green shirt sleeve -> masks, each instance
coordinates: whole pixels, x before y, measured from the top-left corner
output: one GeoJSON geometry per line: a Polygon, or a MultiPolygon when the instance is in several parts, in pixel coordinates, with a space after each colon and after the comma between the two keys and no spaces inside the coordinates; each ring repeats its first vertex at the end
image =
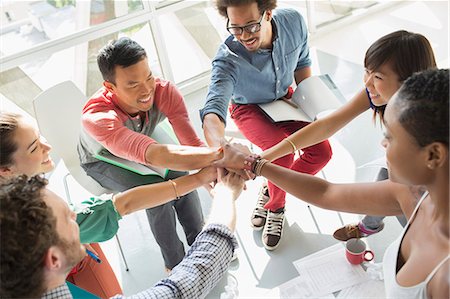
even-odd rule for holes
{"type": "Polygon", "coordinates": [[[119,227],[118,222],[121,218],[118,212],[117,212],[111,199],[111,194],[107,200],[104,196],[100,198],[94,197],[81,203],[81,205],[74,207],[74,211],[78,214],[76,220],[80,228],[80,240],[82,244],[101,242],[108,240],[115,236],[119,227]]]}

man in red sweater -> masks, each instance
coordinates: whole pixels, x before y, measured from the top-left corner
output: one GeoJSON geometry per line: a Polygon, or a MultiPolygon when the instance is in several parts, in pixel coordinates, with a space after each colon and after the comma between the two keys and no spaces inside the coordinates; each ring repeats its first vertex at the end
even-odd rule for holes
{"type": "MultiPolygon", "coordinates": [[[[89,99],[83,110],[82,123],[82,131],[78,148],[81,164],[88,175],[92,177],[104,187],[116,192],[120,192],[136,186],[160,182],[185,175],[187,170],[199,169],[208,166],[222,155],[218,149],[206,147],[196,134],[189,118],[185,104],[180,93],[172,83],[155,77],[150,70],[145,50],[137,43],[128,38],[122,38],[111,42],[99,51],[97,61],[104,80],[103,87],[89,99]],[[94,155],[105,150],[121,158],[147,165],[172,169],[166,177],[142,175],[97,159],[94,155]],[[161,144],[154,140],[151,136],[156,126],[167,117],[181,145],[161,144]]],[[[146,210],[149,223],[155,238],[159,245],[165,262],[166,269],[170,270],[182,260],[185,254],[184,247],[176,232],[176,215],[185,231],[188,244],[191,245],[202,228],[204,221],[198,194],[194,191],[180,198],[161,206],[146,210]]],[[[177,185],[171,181],[175,190],[177,185]]]]}

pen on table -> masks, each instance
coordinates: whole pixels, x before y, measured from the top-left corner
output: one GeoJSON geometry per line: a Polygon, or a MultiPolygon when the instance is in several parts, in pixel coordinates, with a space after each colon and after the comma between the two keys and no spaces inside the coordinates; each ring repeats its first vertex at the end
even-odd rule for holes
{"type": "Polygon", "coordinates": [[[295,103],[290,100],[289,100],[285,98],[281,98],[282,102],[283,101],[294,108],[297,109],[299,108],[295,103]]]}
{"type": "Polygon", "coordinates": [[[93,259],[98,263],[101,263],[101,259],[91,251],[90,250],[86,248],[86,253],[93,259]]]}

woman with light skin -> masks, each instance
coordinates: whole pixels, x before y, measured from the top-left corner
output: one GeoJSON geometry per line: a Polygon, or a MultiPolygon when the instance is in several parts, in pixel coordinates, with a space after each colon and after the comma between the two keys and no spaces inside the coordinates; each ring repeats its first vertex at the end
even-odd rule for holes
{"type": "MultiPolygon", "coordinates": [[[[329,138],[358,116],[369,109],[374,110],[374,117],[378,116],[382,121],[385,106],[394,93],[399,89],[403,81],[415,72],[436,68],[435,58],[430,43],[423,35],[401,30],[381,37],[370,46],[366,53],[364,63],[365,68],[364,81],[365,87],[348,102],[332,113],[315,121],[309,125],[299,130],[276,145],[266,150],[261,154],[262,158],[273,161],[285,155],[315,144],[329,138]]],[[[365,216],[359,224],[351,224],[337,230],[333,236],[337,239],[343,241],[356,237],[364,237],[378,232],[384,227],[383,220],[384,216],[365,216]]],[[[388,179],[384,174],[386,169],[381,169],[378,179],[388,179]]],[[[243,165],[232,165],[234,169],[243,165]]]]}
{"type": "Polygon", "coordinates": [[[383,261],[384,279],[387,298],[449,298],[450,276],[449,175],[449,69],[439,70],[435,69],[417,73],[410,77],[394,95],[388,104],[384,115],[385,137],[381,143],[385,147],[389,176],[389,180],[372,183],[346,184],[334,184],[313,176],[302,174],[273,164],[266,160],[249,153],[248,149],[241,146],[224,144],[224,152],[227,166],[240,164],[256,175],[262,175],[287,192],[307,202],[326,209],[360,214],[365,213],[376,215],[396,215],[403,213],[409,220],[401,235],[386,249],[383,261]],[[423,186],[427,190],[418,203],[415,196],[416,186],[423,186]]]}
{"type": "MultiPolygon", "coordinates": [[[[118,221],[123,216],[136,211],[161,205],[188,193],[201,186],[215,180],[217,175],[217,169],[210,167],[201,170],[197,173],[161,183],[137,187],[104,199],[97,198],[89,200],[76,209],[78,213],[77,220],[80,227],[80,238],[83,243],[101,242],[110,239],[118,232],[118,221]],[[92,213],[80,213],[89,209],[92,213]]],[[[37,129],[21,115],[0,111],[0,179],[25,174],[31,177],[40,173],[47,173],[53,170],[55,165],[50,156],[51,147],[40,135],[37,129]]],[[[86,258],[77,266],[78,272],[68,279],[82,288],[103,298],[113,296],[122,292],[113,272],[98,244],[91,244],[93,249],[100,257],[102,263],[98,264],[90,258],[86,258]]]]}

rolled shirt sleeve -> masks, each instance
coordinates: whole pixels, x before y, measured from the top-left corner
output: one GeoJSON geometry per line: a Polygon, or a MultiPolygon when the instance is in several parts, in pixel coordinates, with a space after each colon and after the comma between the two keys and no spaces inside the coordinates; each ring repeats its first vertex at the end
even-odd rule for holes
{"type": "Polygon", "coordinates": [[[82,122],[83,127],[87,134],[94,140],[92,143],[98,142],[102,146],[115,155],[122,158],[144,164],[147,164],[145,153],[149,145],[156,143],[156,141],[147,135],[136,132],[128,128],[125,124],[127,118],[124,113],[119,113],[109,99],[101,103],[97,98],[93,101],[88,103],[83,109],[82,122]]]}
{"type": "Polygon", "coordinates": [[[212,63],[211,80],[205,105],[200,111],[200,116],[202,123],[206,114],[213,113],[218,115],[223,122],[226,123],[227,109],[229,103],[235,91],[236,81],[238,77],[238,72],[239,68],[235,65],[239,62],[233,59],[233,55],[225,44],[222,44],[215,58],[212,63]]]}
{"type": "MultiPolygon", "coordinates": [[[[157,282],[154,287],[132,296],[125,298],[156,298],[160,299],[179,298],[204,298],[217,283],[228,269],[234,251],[237,246],[237,242],[233,234],[226,226],[217,224],[210,224],[204,228],[202,232],[197,237],[182,262],[173,269],[170,276],[157,282]]],[[[119,295],[112,298],[124,298],[119,295]]]]}
{"type": "Polygon", "coordinates": [[[106,241],[114,237],[117,233],[119,226],[118,221],[122,218],[116,210],[111,198],[112,195],[106,195],[99,198],[93,197],[74,207],[73,208],[77,215],[76,220],[80,229],[80,242],[84,244],[101,242],[106,241]]]}

